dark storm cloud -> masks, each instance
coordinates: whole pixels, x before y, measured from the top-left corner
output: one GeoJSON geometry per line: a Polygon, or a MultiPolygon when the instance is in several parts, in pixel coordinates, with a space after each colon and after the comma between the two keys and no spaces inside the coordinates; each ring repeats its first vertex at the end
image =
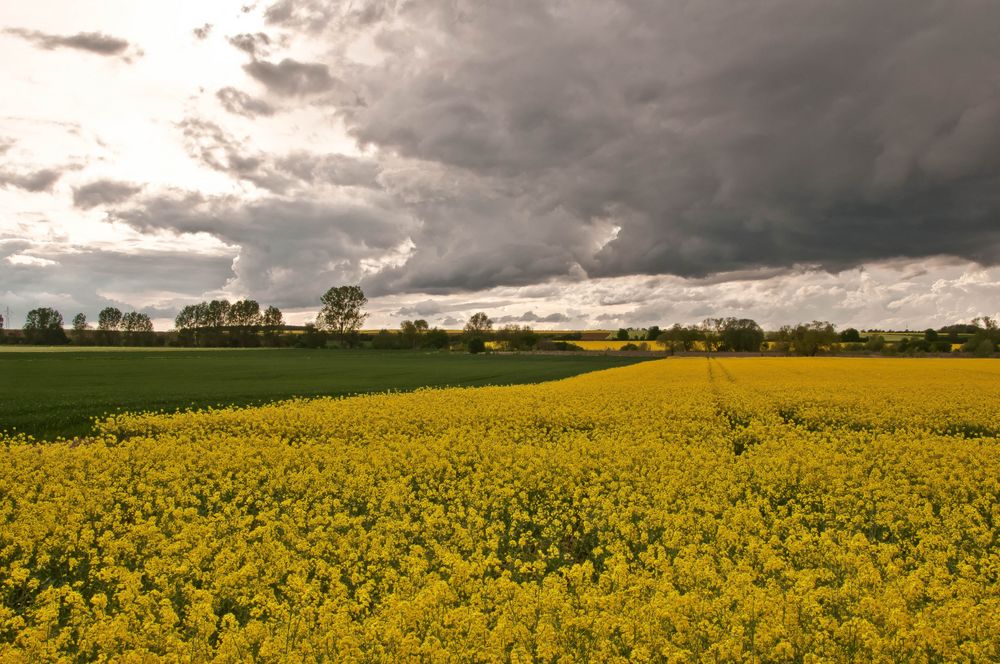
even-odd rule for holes
{"type": "Polygon", "coordinates": [[[0,170],[0,186],[13,186],[27,191],[36,193],[50,190],[63,174],[63,171],[55,169],[41,169],[36,171],[24,172],[17,172],[6,170],[0,170]]]}
{"type": "Polygon", "coordinates": [[[207,166],[221,172],[226,173],[235,179],[247,181],[262,189],[278,193],[286,192],[294,183],[293,179],[272,167],[265,155],[252,153],[246,149],[242,143],[226,133],[222,128],[211,122],[193,118],[189,118],[178,124],[184,136],[187,149],[190,155],[207,166]]]}
{"type": "Polygon", "coordinates": [[[334,13],[327,3],[287,0],[271,5],[266,18],[275,25],[336,37],[343,29],[367,30],[385,58],[370,68],[332,66],[312,83],[295,68],[252,62],[247,71],[282,95],[320,89],[337,76],[368,103],[341,109],[347,127],[360,142],[416,162],[416,173],[383,178],[422,222],[409,263],[377,277],[382,290],[436,292],[535,283],[551,277],[671,274],[701,278],[720,273],[815,266],[834,271],[888,258],[951,255],[990,264],[1000,262],[1000,42],[996,34],[1000,5],[973,0],[952,3],[866,2],[818,3],[777,0],[757,3],[632,1],[612,3],[496,2],[355,3],[334,13]]]}
{"type": "MultiPolygon", "coordinates": [[[[231,276],[232,257],[194,254],[190,252],[114,251],[77,247],[63,253],[37,248],[31,254],[47,264],[15,264],[0,259],[0,281],[8,293],[3,303],[18,313],[17,324],[28,310],[40,306],[54,306],[62,312],[66,321],[80,310],[93,320],[100,309],[106,306],[137,308],[141,302],[119,300],[100,293],[142,294],[155,293],[169,299],[173,294],[180,302],[202,293],[221,288],[231,276]]],[[[6,253],[9,244],[0,239],[0,256],[6,253]]],[[[30,243],[21,243],[19,250],[30,249],[30,243]]],[[[152,315],[159,312],[150,309],[144,309],[152,315]]],[[[125,295],[124,300],[133,299],[125,295]]]]}
{"type": "Polygon", "coordinates": [[[272,155],[255,151],[226,132],[216,124],[196,118],[189,118],[178,124],[184,136],[189,154],[211,168],[227,174],[236,179],[252,183],[259,188],[278,194],[307,188],[310,195],[315,195],[318,188],[344,186],[379,188],[377,164],[371,160],[335,154],[320,154],[298,151],[283,155],[272,155]]]}
{"type": "Polygon", "coordinates": [[[102,205],[116,204],[129,199],[140,191],[143,187],[132,183],[101,179],[73,189],[73,201],[75,206],[82,209],[88,209],[102,205]]]}
{"type": "Polygon", "coordinates": [[[228,112],[250,118],[261,116],[272,116],[276,112],[275,108],[263,100],[255,98],[244,92],[231,87],[226,87],[217,91],[216,95],[222,105],[228,112]]]}
{"type": "Polygon", "coordinates": [[[327,65],[319,63],[303,63],[290,58],[286,58],[277,64],[264,60],[255,60],[242,67],[249,75],[261,83],[270,91],[276,94],[288,96],[302,96],[328,92],[340,84],[338,80],[331,76],[327,65]]]}
{"type": "Polygon", "coordinates": [[[370,188],[381,188],[378,179],[380,169],[377,163],[371,160],[335,154],[321,155],[299,151],[275,159],[275,166],[279,171],[293,176],[305,183],[313,185],[331,184],[341,186],[352,186],[370,188]]]}
{"type": "Polygon", "coordinates": [[[20,37],[40,48],[51,50],[59,48],[67,48],[85,51],[102,56],[115,56],[125,54],[130,45],[128,41],[98,32],[83,32],[72,35],[59,35],[18,28],[7,28],[4,33],[20,37]]]}
{"type": "Polygon", "coordinates": [[[309,306],[315,303],[320,292],[331,284],[360,282],[365,274],[364,266],[394,250],[406,239],[411,221],[392,208],[386,200],[370,199],[364,204],[340,203],[270,197],[248,204],[235,198],[207,198],[197,194],[150,197],[116,210],[111,217],[141,231],[170,230],[181,233],[205,233],[240,249],[232,267],[233,278],[228,285],[235,290],[249,293],[283,307],[309,306]]]}

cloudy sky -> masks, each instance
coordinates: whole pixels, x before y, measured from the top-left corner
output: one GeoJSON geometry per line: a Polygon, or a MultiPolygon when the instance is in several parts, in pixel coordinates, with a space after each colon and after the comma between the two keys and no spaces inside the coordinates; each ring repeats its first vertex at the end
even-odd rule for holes
{"type": "Polygon", "coordinates": [[[437,325],[458,326],[475,311],[541,328],[599,328],[695,321],[714,315],[747,316],[769,326],[818,318],[860,327],[919,328],[1000,313],[1000,11],[996,1],[626,0],[274,0],[142,2],[135,0],[36,0],[0,3],[0,273],[0,313],[9,308],[14,326],[35,306],[55,306],[68,318],[110,305],[145,311],[165,330],[180,306],[205,299],[250,297],[282,308],[293,323],[313,318],[320,294],[332,285],[360,283],[371,300],[369,326],[396,326],[402,318],[422,317],[437,325]]]}

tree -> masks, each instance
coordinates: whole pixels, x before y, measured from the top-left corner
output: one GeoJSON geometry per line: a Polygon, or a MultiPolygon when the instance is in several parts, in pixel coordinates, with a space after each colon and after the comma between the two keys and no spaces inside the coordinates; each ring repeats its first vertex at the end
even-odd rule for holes
{"type": "Polygon", "coordinates": [[[877,352],[881,352],[885,346],[885,340],[883,336],[879,335],[870,335],[864,345],[865,350],[877,352]]]}
{"type": "Polygon", "coordinates": [[[629,338],[629,333],[628,329],[620,328],[617,332],[615,338],[620,341],[627,341],[629,338]]]}
{"type": "Polygon", "coordinates": [[[404,346],[417,349],[420,345],[422,337],[427,329],[427,322],[423,320],[412,321],[406,320],[400,324],[400,338],[404,346]]]}
{"type": "Polygon", "coordinates": [[[972,323],[976,328],[987,331],[995,331],[1000,330],[1000,322],[997,320],[988,316],[982,316],[973,319],[972,323]]]}
{"type": "Polygon", "coordinates": [[[262,325],[266,331],[273,332],[282,327],[284,325],[282,312],[275,306],[268,306],[263,313],[262,318],[262,325]]]}
{"type": "Polygon", "coordinates": [[[326,346],[326,335],[322,330],[318,329],[316,325],[311,323],[307,323],[303,332],[297,339],[297,345],[306,348],[320,348],[326,346]]]}
{"type": "Polygon", "coordinates": [[[497,331],[495,338],[505,349],[518,351],[523,350],[529,350],[535,347],[538,342],[538,336],[531,327],[526,325],[522,327],[515,324],[509,324],[497,331]]]}
{"type": "Polygon", "coordinates": [[[710,353],[719,349],[721,342],[721,331],[723,323],[723,319],[715,318],[706,318],[699,326],[699,330],[704,343],[706,352],[710,353]]]}
{"type": "Polygon", "coordinates": [[[722,319],[714,319],[721,349],[734,352],[759,352],[764,340],[764,333],[761,327],[752,319],[738,319],[731,317],[722,319]]]}
{"type": "Polygon", "coordinates": [[[218,329],[224,327],[228,324],[229,316],[229,312],[231,305],[227,299],[221,300],[213,300],[207,304],[203,310],[199,327],[209,327],[218,329]]]}
{"type": "Polygon", "coordinates": [[[975,348],[973,352],[978,357],[988,357],[992,355],[994,351],[994,343],[988,338],[984,338],[975,348]]]}
{"type": "Polygon", "coordinates": [[[433,328],[427,332],[424,342],[425,347],[430,348],[443,349],[448,348],[450,340],[447,331],[436,328],[433,328]]]}
{"type": "Polygon", "coordinates": [[[814,321],[810,323],[800,324],[794,327],[784,326],[779,330],[779,340],[789,342],[793,352],[800,355],[814,356],[824,347],[834,343],[838,338],[834,324],[823,321],[814,321]]]}
{"type": "Polygon", "coordinates": [[[106,345],[116,345],[119,341],[119,332],[123,315],[121,311],[115,307],[106,307],[99,312],[98,317],[98,327],[100,342],[106,345]]]}
{"type": "Polygon", "coordinates": [[[860,333],[857,329],[848,327],[840,333],[840,341],[847,343],[861,343],[861,338],[860,333]]]}
{"type": "Polygon", "coordinates": [[[175,319],[175,328],[179,333],[179,338],[182,344],[187,345],[197,345],[198,337],[197,329],[199,321],[200,305],[187,305],[180,310],[175,319]]]}
{"type": "Polygon", "coordinates": [[[26,341],[31,344],[46,345],[65,344],[68,340],[63,329],[63,316],[53,308],[44,307],[31,310],[27,315],[23,330],[26,341]]]}
{"type": "Polygon", "coordinates": [[[85,314],[79,313],[73,317],[72,322],[73,335],[75,343],[81,343],[85,341],[84,334],[83,334],[89,327],[85,314]]]}
{"type": "Polygon", "coordinates": [[[473,337],[468,343],[468,349],[470,353],[475,354],[483,353],[486,349],[485,342],[481,337],[473,337]]]}
{"type": "Polygon", "coordinates": [[[122,312],[117,307],[107,307],[100,311],[98,317],[98,330],[106,332],[110,332],[119,330],[123,316],[122,312]]]}
{"type": "Polygon", "coordinates": [[[260,326],[262,321],[262,316],[259,303],[254,300],[249,299],[245,299],[236,302],[231,305],[226,313],[226,322],[228,326],[237,328],[244,332],[248,332],[260,326]]]}
{"type": "Polygon", "coordinates": [[[321,329],[333,332],[337,335],[342,345],[348,342],[348,336],[357,332],[368,315],[363,312],[363,308],[367,303],[367,299],[359,286],[346,285],[330,288],[321,298],[323,306],[317,317],[317,324],[321,329]]]}
{"type": "Polygon", "coordinates": [[[152,343],[153,337],[153,328],[151,320],[147,314],[133,311],[123,315],[121,327],[124,333],[125,343],[129,345],[146,345],[152,343]]]}
{"type": "Polygon", "coordinates": [[[278,339],[277,332],[282,328],[284,324],[282,312],[276,307],[272,305],[267,307],[263,313],[262,318],[262,327],[264,332],[265,342],[269,345],[277,345],[278,339]]]}
{"type": "Polygon", "coordinates": [[[374,335],[371,341],[371,348],[378,350],[394,350],[403,347],[412,347],[403,337],[402,333],[394,333],[382,328],[378,333],[374,335]]]}
{"type": "Polygon", "coordinates": [[[468,339],[479,338],[484,338],[492,330],[493,322],[484,312],[477,312],[470,317],[464,328],[465,335],[468,339]]]}
{"type": "Polygon", "coordinates": [[[686,352],[692,350],[696,341],[701,338],[701,333],[697,328],[691,327],[686,327],[679,324],[674,324],[673,326],[665,330],[657,337],[656,342],[672,353],[682,351],[686,352]]]}
{"type": "Polygon", "coordinates": [[[257,333],[262,323],[262,316],[259,303],[250,299],[244,299],[233,303],[226,313],[226,322],[231,331],[235,333],[235,339],[230,339],[242,346],[255,346],[259,344],[257,333]]]}
{"type": "Polygon", "coordinates": [[[653,325],[648,328],[645,337],[647,341],[657,341],[661,333],[661,329],[657,325],[653,325]]]}

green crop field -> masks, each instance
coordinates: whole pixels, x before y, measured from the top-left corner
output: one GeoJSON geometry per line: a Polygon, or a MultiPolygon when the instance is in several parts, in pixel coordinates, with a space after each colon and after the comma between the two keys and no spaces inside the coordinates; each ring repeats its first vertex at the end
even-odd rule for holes
{"type": "Polygon", "coordinates": [[[639,361],[645,358],[566,355],[478,355],[397,351],[353,351],[282,349],[211,350],[169,349],[7,349],[0,353],[0,430],[15,431],[46,439],[86,434],[94,417],[122,410],[173,410],[222,405],[245,405],[299,396],[337,395],[390,390],[409,390],[425,386],[461,386],[541,382],[639,361]]]}

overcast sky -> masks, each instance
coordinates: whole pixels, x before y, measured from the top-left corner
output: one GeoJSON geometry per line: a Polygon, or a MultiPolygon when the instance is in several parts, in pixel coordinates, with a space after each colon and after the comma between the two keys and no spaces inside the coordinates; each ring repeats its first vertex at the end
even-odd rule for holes
{"type": "Polygon", "coordinates": [[[395,326],[406,317],[455,328],[475,311],[541,328],[609,328],[695,322],[717,314],[753,317],[766,326],[823,318],[844,326],[923,329],[1000,311],[1000,3],[985,1],[635,0],[315,0],[245,1],[33,0],[0,4],[0,311],[10,308],[15,327],[31,307],[54,306],[68,319],[79,310],[93,320],[104,305],[146,311],[166,330],[180,306],[205,299],[248,297],[281,307],[292,322],[311,320],[329,286],[359,282],[371,299],[369,327],[395,326]]]}

